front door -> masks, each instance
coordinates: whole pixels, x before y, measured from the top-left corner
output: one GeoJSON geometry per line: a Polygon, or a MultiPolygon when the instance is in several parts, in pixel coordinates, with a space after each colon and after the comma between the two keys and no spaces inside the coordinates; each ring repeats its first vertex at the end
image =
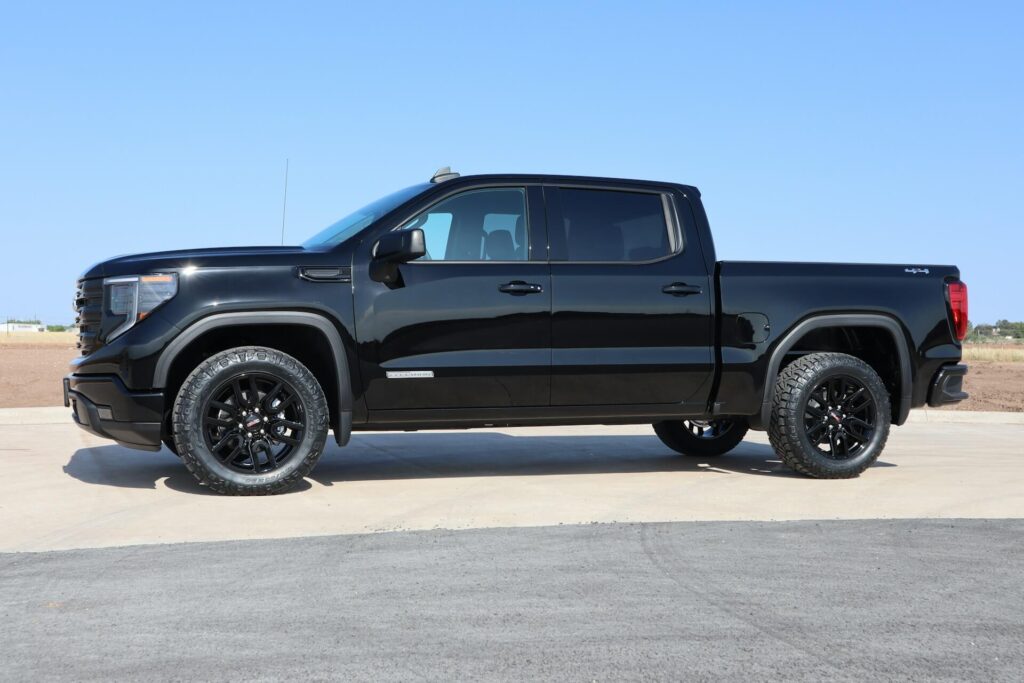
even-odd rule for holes
{"type": "Polygon", "coordinates": [[[545,259],[542,196],[539,186],[527,187],[491,187],[466,190],[444,198],[406,222],[398,229],[423,229],[428,253],[420,259],[400,266],[401,282],[392,288],[369,279],[367,267],[356,268],[355,298],[356,326],[367,405],[371,410],[548,406],[549,400],[551,286],[549,267],[545,259]]]}
{"type": "Polygon", "coordinates": [[[676,404],[681,413],[703,413],[713,377],[712,285],[698,244],[686,244],[686,231],[671,191],[565,186],[545,188],[552,261],[552,405],[676,404]]]}

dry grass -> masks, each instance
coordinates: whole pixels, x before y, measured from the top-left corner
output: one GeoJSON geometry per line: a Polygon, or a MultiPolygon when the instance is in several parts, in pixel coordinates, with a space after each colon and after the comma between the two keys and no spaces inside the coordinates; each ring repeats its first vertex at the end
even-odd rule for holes
{"type": "Polygon", "coordinates": [[[1024,345],[967,344],[966,344],[963,347],[963,360],[968,361],[1020,362],[1024,362],[1024,345]]]}
{"type": "Polygon", "coordinates": [[[76,334],[69,332],[15,332],[11,333],[0,333],[0,347],[68,346],[73,347],[77,341],[76,334]]]}

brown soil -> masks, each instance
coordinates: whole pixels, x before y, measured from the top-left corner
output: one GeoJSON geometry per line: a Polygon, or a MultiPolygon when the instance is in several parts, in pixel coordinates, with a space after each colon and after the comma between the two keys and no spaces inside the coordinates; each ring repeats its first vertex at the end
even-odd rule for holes
{"type": "Polygon", "coordinates": [[[67,374],[70,361],[79,354],[74,345],[26,344],[9,345],[0,343],[0,408],[44,406],[58,406],[63,404],[62,377],[67,374]]]}
{"type": "MultiPolygon", "coordinates": [[[[57,406],[62,404],[62,388],[61,379],[68,371],[69,362],[79,353],[72,345],[38,344],[21,343],[14,345],[3,344],[0,339],[0,408],[42,406],[57,406]]],[[[971,399],[951,408],[958,410],[971,410],[1024,412],[1024,362],[969,361],[970,371],[965,380],[965,390],[971,395],[971,399]]]]}
{"type": "Polygon", "coordinates": [[[1024,412],[1024,362],[1000,362],[976,360],[966,362],[970,369],[964,380],[964,390],[970,395],[969,399],[949,408],[956,410],[1024,412]]]}

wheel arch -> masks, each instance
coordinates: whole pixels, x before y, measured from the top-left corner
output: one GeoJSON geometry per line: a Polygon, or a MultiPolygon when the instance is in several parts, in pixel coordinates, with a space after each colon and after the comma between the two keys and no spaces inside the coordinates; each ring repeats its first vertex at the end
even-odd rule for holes
{"type": "MultiPolygon", "coordinates": [[[[184,374],[188,374],[196,365],[192,361],[195,354],[203,350],[203,342],[218,332],[231,328],[246,328],[270,332],[270,327],[297,328],[308,331],[314,338],[322,341],[328,357],[324,359],[313,349],[302,348],[303,353],[290,353],[307,365],[324,388],[333,411],[332,422],[337,443],[342,446],[348,443],[352,430],[353,398],[351,375],[344,343],[336,326],[326,316],[305,311],[252,311],[219,313],[200,319],[183,330],[162,352],[155,366],[153,383],[155,388],[164,389],[183,378],[183,367],[176,361],[190,359],[184,374]]],[[[245,345],[242,341],[226,347],[245,345]]],[[[280,348],[278,350],[288,353],[290,349],[280,348]]],[[[218,347],[215,351],[226,350],[218,347]]]]}
{"type": "MultiPolygon", "coordinates": [[[[893,424],[900,425],[905,422],[911,407],[913,386],[910,354],[904,330],[897,321],[884,314],[829,314],[808,318],[793,326],[780,340],[771,354],[765,374],[764,392],[759,417],[762,428],[769,424],[776,381],[787,355],[812,333],[829,329],[846,330],[853,328],[871,328],[889,336],[897,355],[897,370],[900,394],[891,396],[894,409],[893,424]]],[[[850,352],[840,349],[824,349],[828,351],[850,352]]]]}

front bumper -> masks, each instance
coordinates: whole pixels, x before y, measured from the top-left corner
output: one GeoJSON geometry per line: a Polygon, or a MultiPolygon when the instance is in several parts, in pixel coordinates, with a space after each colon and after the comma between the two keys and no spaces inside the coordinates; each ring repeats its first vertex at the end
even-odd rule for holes
{"type": "Polygon", "coordinates": [[[929,392],[928,401],[929,406],[936,407],[958,403],[970,397],[962,388],[963,378],[968,373],[968,366],[961,364],[954,364],[941,367],[933,379],[929,392]]]}
{"type": "Polygon", "coordinates": [[[116,376],[99,376],[70,374],[63,379],[65,407],[71,407],[74,421],[85,430],[104,438],[111,439],[123,446],[135,449],[154,451],[160,450],[164,399],[162,392],[130,392],[116,376]]]}

